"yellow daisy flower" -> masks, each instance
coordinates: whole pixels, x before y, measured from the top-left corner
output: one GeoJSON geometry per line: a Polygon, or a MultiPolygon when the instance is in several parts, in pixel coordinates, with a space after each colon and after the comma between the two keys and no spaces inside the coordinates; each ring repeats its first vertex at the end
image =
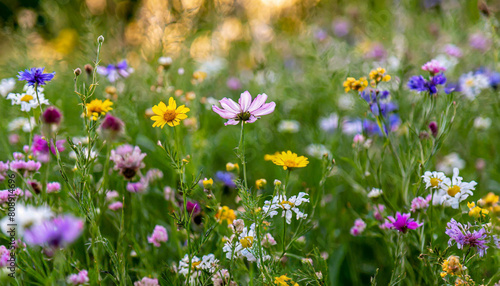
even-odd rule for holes
{"type": "Polygon", "coordinates": [[[91,101],[91,102],[86,104],[87,114],[85,115],[93,120],[97,120],[100,115],[104,115],[114,108],[110,107],[114,104],[108,98],[104,101],[103,101],[99,99],[95,99],[91,101]]]}
{"type": "Polygon", "coordinates": [[[157,105],[153,106],[152,111],[156,114],[150,118],[154,121],[153,127],[159,127],[163,128],[165,124],[167,124],[172,127],[179,125],[181,120],[185,119],[188,117],[185,113],[189,112],[191,110],[183,105],[177,107],[176,103],[173,97],[169,97],[169,106],[166,106],[164,102],[161,102],[157,105]]]}
{"type": "Polygon", "coordinates": [[[290,169],[291,170],[297,168],[301,168],[307,166],[309,162],[308,163],[308,158],[307,158],[303,156],[299,156],[298,157],[296,153],[292,153],[289,149],[289,151],[273,154],[275,155],[266,155],[265,158],[267,160],[271,160],[275,165],[282,166],[284,170],[290,169]]]}
{"type": "Polygon", "coordinates": [[[277,285],[282,286],[287,286],[291,285],[294,286],[298,286],[298,284],[296,283],[290,278],[285,275],[281,275],[280,277],[275,277],[275,281],[273,282],[277,285]]]}

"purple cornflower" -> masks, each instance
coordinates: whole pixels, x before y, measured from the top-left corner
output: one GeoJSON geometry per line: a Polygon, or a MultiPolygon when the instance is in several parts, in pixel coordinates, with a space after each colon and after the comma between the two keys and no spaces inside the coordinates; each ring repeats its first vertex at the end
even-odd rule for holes
{"type": "Polygon", "coordinates": [[[141,181],[137,182],[128,182],[126,188],[127,191],[134,193],[141,193],[145,192],[147,188],[147,184],[141,181]]]}
{"type": "Polygon", "coordinates": [[[433,195],[429,195],[425,198],[421,197],[417,197],[413,199],[411,203],[411,207],[410,211],[412,212],[416,212],[415,211],[428,208],[430,200],[431,200],[432,196],[433,195]]]}
{"type": "Polygon", "coordinates": [[[61,187],[61,184],[57,182],[49,182],[48,184],[47,182],[46,191],[48,193],[56,192],[60,191],[61,187]]]}
{"type": "Polygon", "coordinates": [[[113,116],[108,113],[104,118],[98,130],[100,132],[101,136],[108,140],[113,140],[124,132],[124,124],[122,120],[118,118],[113,116]]]}
{"type": "Polygon", "coordinates": [[[188,201],[186,203],[186,208],[188,212],[189,213],[195,215],[201,212],[201,208],[199,204],[200,203],[188,201]]]}
{"type": "Polygon", "coordinates": [[[415,221],[411,218],[411,214],[409,213],[404,213],[402,214],[399,212],[396,213],[396,218],[392,217],[393,216],[388,216],[390,223],[386,225],[391,227],[389,228],[395,229],[403,233],[405,233],[410,229],[412,230],[417,228],[423,225],[423,223],[419,223],[415,221]]]}
{"type": "Polygon", "coordinates": [[[61,217],[55,218],[34,226],[27,230],[24,236],[25,241],[27,244],[34,245],[47,246],[57,248],[62,247],[71,243],[77,239],[81,235],[83,228],[83,221],[72,216],[61,217]]]}
{"type": "Polygon", "coordinates": [[[358,218],[359,219],[356,219],[353,226],[350,230],[351,235],[356,236],[360,235],[365,229],[366,228],[366,224],[362,219],[358,218]]]}
{"type": "Polygon", "coordinates": [[[241,94],[238,104],[231,99],[224,98],[218,102],[222,105],[222,109],[215,105],[212,106],[213,111],[220,115],[223,118],[229,120],[224,125],[236,125],[240,122],[253,123],[263,115],[267,115],[273,112],[276,105],[274,102],[266,103],[267,98],[267,94],[259,94],[252,102],[252,96],[247,90],[241,94]]]}
{"type": "Polygon", "coordinates": [[[452,246],[454,242],[457,244],[458,249],[463,249],[464,246],[468,246],[474,248],[478,251],[480,257],[484,256],[488,247],[487,242],[488,244],[486,229],[482,228],[478,231],[470,232],[470,224],[466,225],[465,226],[453,219],[447,223],[447,228],[445,232],[450,238],[448,242],[448,246],[452,246]]]}
{"type": "Polygon", "coordinates": [[[83,270],[76,274],[72,274],[67,277],[67,281],[69,284],[76,285],[83,285],[89,282],[88,274],[87,270],[83,270]]]}
{"type": "Polygon", "coordinates": [[[241,83],[239,79],[235,77],[231,77],[227,80],[226,84],[229,89],[234,90],[240,90],[241,88],[241,83]]]}
{"type": "Polygon", "coordinates": [[[42,121],[45,123],[50,125],[51,124],[59,125],[61,121],[62,117],[62,114],[59,109],[53,106],[49,106],[51,107],[46,108],[42,115],[42,121]]]}
{"type": "Polygon", "coordinates": [[[443,85],[445,84],[447,79],[446,78],[443,73],[440,73],[433,76],[431,76],[429,80],[424,79],[424,77],[420,75],[421,76],[415,76],[411,77],[407,85],[411,90],[414,90],[420,92],[428,92],[432,95],[437,93],[438,91],[437,86],[439,85],[443,85]]]}
{"type": "Polygon", "coordinates": [[[164,226],[156,225],[154,230],[152,236],[148,236],[148,242],[153,244],[155,247],[159,247],[161,246],[161,242],[165,242],[168,240],[168,236],[167,231],[164,226]]]}
{"type": "Polygon", "coordinates": [[[32,86],[36,85],[40,86],[45,85],[45,84],[53,79],[55,75],[55,72],[51,73],[43,73],[44,69],[45,68],[30,68],[32,69],[27,69],[24,71],[20,71],[18,76],[18,80],[21,81],[27,81],[28,85],[32,86]]]}
{"type": "Polygon", "coordinates": [[[231,172],[217,171],[215,175],[215,179],[220,182],[221,182],[226,186],[230,188],[235,188],[236,186],[235,182],[233,181],[235,177],[236,176],[232,173],[231,172]]]}
{"type": "Polygon", "coordinates": [[[120,77],[125,78],[127,78],[133,71],[133,69],[129,67],[126,60],[124,60],[116,64],[110,64],[106,67],[99,66],[97,70],[98,73],[107,77],[110,82],[114,82],[120,78],[120,77]]]}
{"type": "Polygon", "coordinates": [[[118,170],[126,179],[132,179],[140,169],[145,167],[143,160],[147,153],[142,153],[138,146],[133,147],[133,146],[126,144],[118,147],[114,150],[111,151],[110,159],[115,163],[114,170],[118,170]]]}

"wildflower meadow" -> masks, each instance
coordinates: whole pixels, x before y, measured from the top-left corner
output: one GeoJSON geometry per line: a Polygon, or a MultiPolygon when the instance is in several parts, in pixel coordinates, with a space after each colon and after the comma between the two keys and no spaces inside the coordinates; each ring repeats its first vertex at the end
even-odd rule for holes
{"type": "Polygon", "coordinates": [[[268,285],[500,285],[500,125],[500,2],[487,0],[381,0],[377,1],[303,0],[76,0],[0,1],[0,268],[0,285],[201,285],[205,286],[268,285]]]}

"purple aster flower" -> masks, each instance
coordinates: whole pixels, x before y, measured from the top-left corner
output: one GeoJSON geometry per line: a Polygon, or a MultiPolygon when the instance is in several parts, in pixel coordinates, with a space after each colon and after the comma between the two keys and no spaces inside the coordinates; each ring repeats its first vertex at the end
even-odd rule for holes
{"type": "Polygon", "coordinates": [[[409,213],[404,213],[402,214],[399,212],[396,213],[396,218],[392,217],[393,216],[388,216],[388,218],[390,222],[390,227],[399,231],[403,233],[405,233],[410,229],[412,230],[417,228],[423,225],[423,223],[419,223],[415,221],[411,218],[411,214],[409,213]]]}
{"type": "Polygon", "coordinates": [[[466,225],[465,226],[453,219],[451,221],[447,223],[447,228],[445,232],[450,238],[448,242],[448,246],[452,246],[454,242],[457,244],[458,249],[463,249],[464,246],[468,246],[474,248],[478,251],[480,257],[484,256],[488,248],[488,242],[486,230],[482,228],[478,231],[476,230],[472,232],[470,230],[470,224],[466,225]]]}
{"type": "Polygon", "coordinates": [[[423,76],[415,76],[411,77],[407,85],[411,90],[414,90],[420,92],[428,92],[432,95],[437,93],[438,91],[437,86],[439,85],[443,85],[445,84],[447,79],[446,78],[443,73],[440,73],[433,76],[431,76],[429,80],[425,80],[423,76]]]}
{"type": "Polygon", "coordinates": [[[349,22],[339,19],[341,20],[335,20],[332,25],[333,30],[334,34],[338,37],[343,37],[347,35],[350,31],[351,26],[349,22]]]}
{"type": "Polygon", "coordinates": [[[233,181],[235,177],[233,173],[229,172],[219,171],[215,173],[215,179],[220,182],[221,182],[226,186],[230,188],[235,188],[236,186],[235,182],[233,181]]]}
{"type": "Polygon", "coordinates": [[[319,41],[324,41],[327,37],[328,35],[326,31],[322,29],[319,29],[315,32],[314,37],[319,41]]]}
{"type": "Polygon", "coordinates": [[[20,71],[18,76],[18,80],[21,81],[27,81],[29,86],[34,86],[36,83],[39,87],[40,86],[47,84],[45,83],[51,81],[55,75],[55,72],[51,73],[43,73],[44,69],[45,68],[30,68],[32,69],[27,69],[24,71],[20,71]]]}
{"type": "Polygon", "coordinates": [[[252,102],[252,96],[247,90],[241,94],[238,104],[231,99],[224,98],[218,102],[222,105],[222,109],[215,105],[212,106],[213,111],[220,115],[223,118],[229,120],[224,125],[237,125],[241,121],[249,123],[253,123],[263,115],[267,115],[273,112],[276,105],[274,102],[266,103],[267,98],[267,94],[259,94],[252,102]]]}
{"type": "Polygon", "coordinates": [[[63,216],[65,217],[60,217],[49,220],[37,225],[35,225],[26,231],[24,235],[25,242],[30,245],[48,246],[55,248],[63,247],[75,241],[81,234],[83,229],[83,220],[70,216],[63,216]]]}
{"type": "Polygon", "coordinates": [[[106,67],[103,67],[99,66],[97,70],[98,73],[107,77],[110,82],[114,82],[120,78],[120,77],[125,78],[127,78],[133,71],[133,69],[129,67],[126,60],[124,60],[116,64],[110,64],[106,67]]]}
{"type": "Polygon", "coordinates": [[[142,153],[138,146],[133,147],[133,146],[126,144],[118,147],[114,150],[111,151],[110,159],[115,163],[114,170],[118,170],[126,179],[132,179],[140,169],[145,167],[143,160],[147,153],[142,153]]]}
{"type": "Polygon", "coordinates": [[[481,33],[476,33],[469,36],[469,45],[473,48],[482,52],[486,52],[489,49],[491,45],[491,41],[486,36],[481,33]]]}

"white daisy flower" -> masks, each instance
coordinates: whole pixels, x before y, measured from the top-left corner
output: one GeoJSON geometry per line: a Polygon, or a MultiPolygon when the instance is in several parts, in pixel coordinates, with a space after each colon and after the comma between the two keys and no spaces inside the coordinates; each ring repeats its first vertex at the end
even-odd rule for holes
{"type": "Polygon", "coordinates": [[[443,202],[443,196],[447,195],[447,193],[446,191],[442,189],[439,189],[435,191],[432,197],[432,205],[436,206],[438,205],[442,205],[448,207],[450,206],[450,202],[445,200],[443,202]]]}
{"type": "Polygon", "coordinates": [[[442,187],[442,185],[443,181],[447,178],[443,172],[439,172],[433,171],[434,172],[426,171],[422,177],[424,182],[426,183],[426,189],[433,188],[437,189],[442,187]]]}
{"type": "MultiPolygon", "coordinates": [[[[187,276],[189,272],[189,256],[187,253],[179,262],[178,273],[187,276]]],[[[197,272],[197,268],[198,270],[201,263],[200,259],[196,256],[191,257],[191,277],[196,276],[197,272]]]]}
{"type": "Polygon", "coordinates": [[[467,73],[461,76],[459,81],[460,87],[461,92],[465,95],[466,99],[473,100],[477,97],[476,96],[480,94],[482,90],[488,88],[490,82],[487,76],[483,74],[475,74],[472,72],[467,73]]]}
{"type": "Polygon", "coordinates": [[[309,202],[309,198],[304,198],[309,195],[301,191],[297,196],[292,196],[287,201],[286,195],[279,195],[274,197],[272,201],[265,201],[263,208],[264,214],[268,215],[272,217],[278,214],[278,210],[282,210],[282,217],[285,217],[288,224],[291,224],[291,220],[294,212],[295,212],[297,220],[306,218],[308,216],[301,211],[296,207],[301,205],[302,203],[309,202]]]}
{"type": "Polygon", "coordinates": [[[295,133],[299,132],[300,128],[300,124],[298,121],[294,120],[283,120],[279,123],[278,127],[278,131],[281,133],[295,133]]]}
{"type": "Polygon", "coordinates": [[[2,97],[6,97],[15,87],[16,81],[14,78],[8,78],[6,79],[2,79],[0,82],[0,94],[2,97]]]}
{"type": "Polygon", "coordinates": [[[12,132],[17,130],[22,129],[22,131],[28,133],[32,131],[36,125],[36,122],[34,117],[30,117],[30,119],[22,117],[18,117],[11,121],[8,125],[8,130],[12,132]]]}
{"type": "Polygon", "coordinates": [[[223,246],[223,251],[226,252],[226,258],[231,259],[234,253],[235,257],[244,256],[250,261],[252,262],[256,261],[256,257],[253,252],[253,249],[255,237],[255,224],[253,224],[249,227],[251,228],[245,227],[240,235],[239,234],[238,240],[234,246],[234,251],[233,250],[233,246],[230,240],[223,246]]]}
{"type": "Polygon", "coordinates": [[[367,195],[368,198],[377,198],[381,196],[383,192],[381,189],[376,188],[372,188],[372,189],[367,195]]]}
{"type": "Polygon", "coordinates": [[[49,105],[49,101],[45,98],[43,92],[43,88],[38,87],[38,100],[35,90],[34,86],[27,86],[27,84],[24,88],[24,93],[12,93],[8,94],[6,99],[11,100],[12,105],[21,105],[21,111],[29,112],[33,108],[39,107],[39,104],[45,105],[49,105]],[[40,104],[38,101],[39,98],[40,104]]]}
{"type": "Polygon", "coordinates": [[[209,254],[202,257],[201,262],[197,267],[200,269],[208,271],[209,273],[213,273],[218,269],[219,265],[218,266],[219,260],[215,258],[214,254],[209,254]]]}
{"type": "Polygon", "coordinates": [[[441,199],[442,203],[447,201],[451,206],[453,208],[458,209],[460,201],[466,200],[469,195],[473,195],[472,190],[475,190],[475,185],[477,185],[476,181],[466,182],[462,182],[463,178],[459,176],[459,169],[454,167],[453,171],[453,175],[452,179],[446,178],[442,183],[442,190],[446,191],[446,193],[441,199]]]}
{"type": "Polygon", "coordinates": [[[492,124],[492,120],[489,118],[480,117],[476,117],[473,124],[474,128],[481,130],[485,130],[489,128],[491,125],[492,124]]]}

